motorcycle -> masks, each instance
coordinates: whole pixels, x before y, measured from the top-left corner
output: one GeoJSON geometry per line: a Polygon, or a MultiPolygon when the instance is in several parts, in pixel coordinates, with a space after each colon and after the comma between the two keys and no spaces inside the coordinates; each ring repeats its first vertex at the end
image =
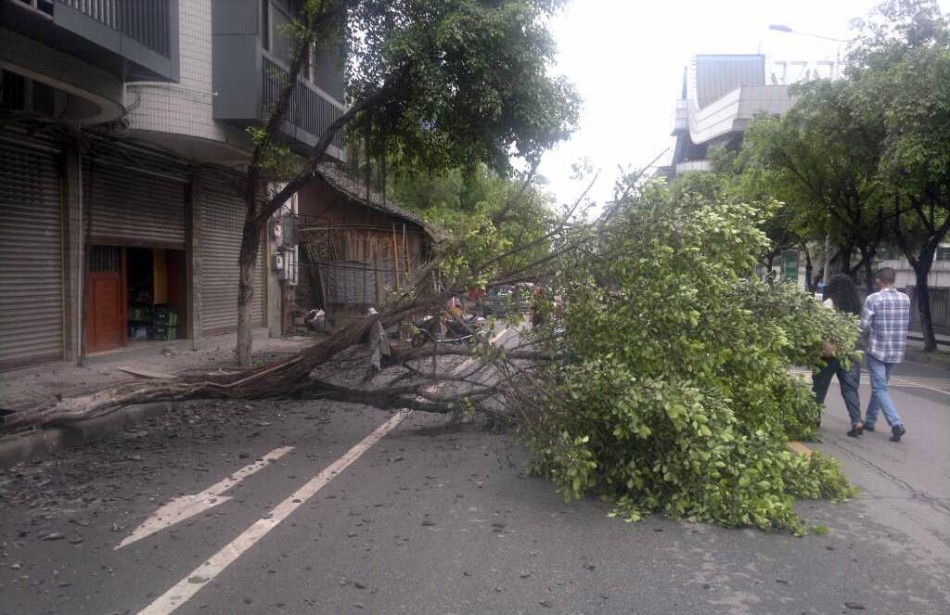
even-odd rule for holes
{"type": "Polygon", "coordinates": [[[460,322],[452,318],[447,319],[444,323],[441,319],[435,316],[429,315],[414,323],[414,332],[410,340],[412,348],[418,348],[423,346],[428,342],[442,341],[468,343],[476,336],[481,334],[484,330],[487,322],[485,318],[469,315],[465,316],[460,322]]]}

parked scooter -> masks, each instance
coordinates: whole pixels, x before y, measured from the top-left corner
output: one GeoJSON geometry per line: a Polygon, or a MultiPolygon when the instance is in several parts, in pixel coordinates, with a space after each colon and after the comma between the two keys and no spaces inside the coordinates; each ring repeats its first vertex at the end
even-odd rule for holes
{"type": "Polygon", "coordinates": [[[411,347],[418,348],[429,342],[440,341],[470,343],[473,337],[479,335],[485,328],[487,322],[485,318],[469,315],[464,316],[462,323],[450,317],[444,321],[436,316],[429,315],[414,323],[414,332],[411,338],[411,347]]]}

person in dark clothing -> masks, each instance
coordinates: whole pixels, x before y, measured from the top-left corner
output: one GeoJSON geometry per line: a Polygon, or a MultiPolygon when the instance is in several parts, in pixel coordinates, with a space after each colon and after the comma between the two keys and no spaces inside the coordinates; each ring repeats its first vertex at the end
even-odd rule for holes
{"type": "MultiPolygon", "coordinates": [[[[813,390],[818,404],[823,404],[833,376],[837,375],[841,391],[851,422],[851,430],[846,434],[851,437],[862,435],[863,429],[858,388],[860,380],[860,363],[856,360],[850,359],[846,368],[844,364],[848,354],[826,343],[823,358],[823,364],[817,373],[813,374],[813,390]]],[[[822,305],[856,316],[860,315],[862,307],[856,286],[849,276],[839,273],[831,278],[825,290],[825,299],[822,305]]]]}

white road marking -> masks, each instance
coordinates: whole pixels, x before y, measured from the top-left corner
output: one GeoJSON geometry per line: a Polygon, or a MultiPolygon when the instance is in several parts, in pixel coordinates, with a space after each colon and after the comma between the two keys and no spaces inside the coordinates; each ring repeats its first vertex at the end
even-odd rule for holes
{"type": "Polygon", "coordinates": [[[892,386],[908,388],[918,388],[950,396],[950,391],[940,389],[917,382],[901,379],[903,378],[891,378],[889,385],[892,386]]]}
{"type": "Polygon", "coordinates": [[[289,446],[275,449],[256,462],[248,465],[200,493],[178,497],[160,508],[147,519],[130,535],[123,540],[114,550],[121,548],[216,506],[231,499],[230,495],[223,497],[222,493],[230,489],[246,478],[262,469],[291,451],[295,447],[289,446]]]}
{"type": "MultiPolygon", "coordinates": [[[[932,386],[918,380],[914,380],[899,376],[891,377],[888,384],[892,387],[911,388],[918,388],[945,395],[950,396],[950,391],[932,386]]],[[[801,378],[806,378],[812,375],[811,371],[796,369],[791,369],[788,373],[801,378]]],[[[863,377],[862,380],[866,380],[867,376],[866,372],[862,372],[863,377]]],[[[944,381],[937,379],[929,382],[940,383],[944,381]]]]}
{"type": "Polygon", "coordinates": [[[231,542],[199,566],[164,594],[140,612],[139,615],[168,615],[186,602],[230,565],[259,541],[322,488],[404,420],[412,411],[402,410],[352,448],[342,457],[323,470],[231,542]]]}
{"type": "MultiPolygon", "coordinates": [[[[463,372],[473,365],[475,361],[473,358],[467,358],[466,360],[453,370],[453,373],[459,374],[463,372]]],[[[511,330],[507,328],[498,333],[497,335],[490,339],[489,344],[495,345],[497,341],[507,334],[511,330]]]]}

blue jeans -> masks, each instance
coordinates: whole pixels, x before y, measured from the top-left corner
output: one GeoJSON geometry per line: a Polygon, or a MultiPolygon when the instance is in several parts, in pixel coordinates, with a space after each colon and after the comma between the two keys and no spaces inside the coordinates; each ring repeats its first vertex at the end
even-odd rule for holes
{"type": "Polygon", "coordinates": [[[823,404],[832,378],[837,375],[840,386],[841,394],[846,406],[852,425],[862,424],[858,388],[860,380],[860,363],[854,359],[849,362],[849,368],[845,369],[840,360],[836,358],[827,359],[819,372],[813,374],[813,391],[819,404],[823,404]]]}
{"type": "Polygon", "coordinates": [[[865,415],[865,424],[873,426],[877,419],[878,412],[882,410],[888,424],[892,427],[902,425],[902,420],[889,394],[887,385],[893,364],[881,361],[866,353],[866,360],[872,391],[871,397],[865,415]]]}

